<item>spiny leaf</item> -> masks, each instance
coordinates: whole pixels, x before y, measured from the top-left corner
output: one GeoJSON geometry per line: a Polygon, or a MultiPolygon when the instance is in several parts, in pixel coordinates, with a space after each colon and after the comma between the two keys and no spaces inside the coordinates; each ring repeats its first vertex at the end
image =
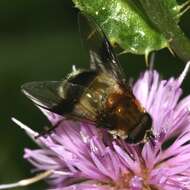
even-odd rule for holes
{"type": "Polygon", "coordinates": [[[126,52],[130,52],[136,54],[147,54],[152,51],[161,49],[167,46],[167,42],[163,35],[158,32],[149,22],[146,16],[142,12],[136,4],[131,0],[93,0],[95,1],[89,0],[73,0],[75,6],[87,15],[92,16],[98,24],[102,27],[112,44],[118,44],[126,52]]]}
{"type": "MultiPolygon", "coordinates": [[[[130,52],[136,54],[143,54],[147,57],[149,52],[162,49],[171,45],[170,40],[152,21],[154,20],[154,14],[151,15],[147,14],[148,10],[144,10],[145,6],[142,6],[142,3],[149,4],[149,5],[150,12],[157,11],[157,22],[161,21],[161,24],[163,19],[162,12],[164,6],[165,20],[167,21],[167,15],[172,18],[177,28],[179,22],[180,17],[183,13],[184,7],[188,5],[190,0],[179,6],[176,0],[159,0],[159,5],[163,6],[155,10],[154,5],[155,1],[149,0],[98,0],[73,0],[75,6],[81,10],[84,14],[92,16],[97,23],[101,26],[108,37],[111,43],[119,45],[123,50],[123,52],[130,52]],[[151,11],[151,7],[153,8],[151,11]]],[[[188,59],[181,56],[181,58],[185,60],[188,59]]],[[[187,44],[186,47],[190,47],[187,44]]],[[[181,54],[177,52],[178,55],[181,54]]],[[[186,58],[188,56],[185,54],[186,58]]],[[[167,26],[167,23],[164,24],[167,26]]],[[[178,41],[180,42],[181,38],[178,41]]]]}

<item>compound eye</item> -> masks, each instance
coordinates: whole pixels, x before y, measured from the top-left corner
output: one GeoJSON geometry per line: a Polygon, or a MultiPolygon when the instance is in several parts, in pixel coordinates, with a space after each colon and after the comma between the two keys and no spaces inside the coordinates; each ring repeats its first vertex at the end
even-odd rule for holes
{"type": "Polygon", "coordinates": [[[141,122],[136,126],[135,127],[129,134],[128,138],[125,140],[129,143],[138,143],[142,141],[143,141],[144,138],[146,138],[146,135],[152,135],[151,128],[152,124],[152,120],[151,116],[147,113],[145,113],[142,117],[141,122]]]}

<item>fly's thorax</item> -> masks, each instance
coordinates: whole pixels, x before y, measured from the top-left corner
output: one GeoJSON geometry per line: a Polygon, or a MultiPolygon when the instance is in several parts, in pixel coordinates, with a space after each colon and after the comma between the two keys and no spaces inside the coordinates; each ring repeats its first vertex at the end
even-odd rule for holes
{"type": "Polygon", "coordinates": [[[100,73],[95,77],[89,85],[85,87],[83,92],[78,101],[77,106],[76,104],[76,109],[81,110],[81,112],[87,112],[91,119],[93,116],[93,120],[96,120],[96,118],[99,114],[101,112],[105,109],[105,104],[108,97],[111,92],[116,90],[118,87],[118,85],[111,75],[110,75],[107,73],[100,73]]]}
{"type": "Polygon", "coordinates": [[[84,106],[85,108],[94,114],[97,114],[101,111],[99,110],[104,110],[105,103],[109,94],[115,89],[116,89],[118,85],[111,75],[108,73],[100,73],[95,77],[89,85],[85,87],[83,92],[79,100],[80,105],[84,106]]]}

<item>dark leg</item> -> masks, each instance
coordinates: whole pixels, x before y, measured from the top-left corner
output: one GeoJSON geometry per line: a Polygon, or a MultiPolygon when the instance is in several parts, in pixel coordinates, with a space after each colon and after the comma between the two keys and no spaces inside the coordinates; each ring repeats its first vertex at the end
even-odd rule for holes
{"type": "Polygon", "coordinates": [[[37,139],[40,137],[45,137],[45,138],[49,135],[53,133],[54,131],[59,125],[63,120],[59,120],[61,121],[58,121],[55,125],[50,128],[45,127],[44,131],[40,132],[41,133],[34,138],[37,139]]]}

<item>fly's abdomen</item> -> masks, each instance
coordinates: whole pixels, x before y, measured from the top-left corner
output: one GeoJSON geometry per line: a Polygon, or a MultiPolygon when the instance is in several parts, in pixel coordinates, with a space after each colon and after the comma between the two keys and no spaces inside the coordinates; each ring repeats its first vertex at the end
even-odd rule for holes
{"type": "Polygon", "coordinates": [[[128,139],[130,143],[131,143],[142,140],[146,135],[147,130],[149,130],[151,126],[151,118],[140,105],[140,103],[135,98],[133,95],[126,95],[123,93],[113,93],[108,96],[106,104],[106,112],[107,118],[113,118],[106,121],[110,124],[106,124],[109,126],[108,130],[113,134],[118,136],[124,139],[128,139]]]}

